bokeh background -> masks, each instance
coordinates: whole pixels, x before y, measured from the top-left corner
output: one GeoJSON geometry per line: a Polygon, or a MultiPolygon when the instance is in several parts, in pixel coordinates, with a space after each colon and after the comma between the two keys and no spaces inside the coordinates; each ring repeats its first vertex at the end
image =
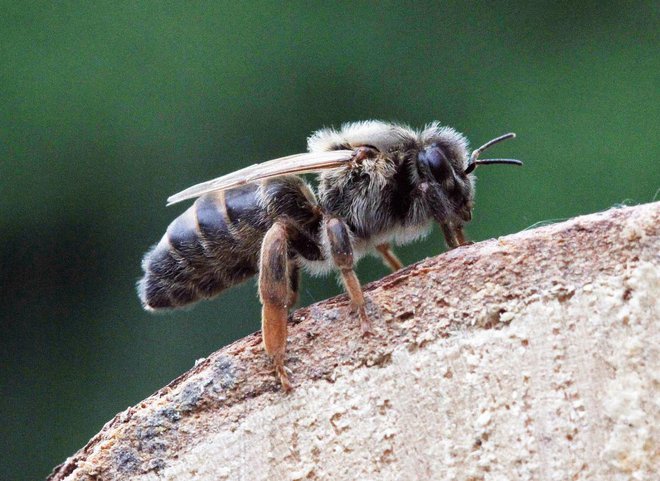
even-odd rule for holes
{"type": "MultiPolygon", "coordinates": [[[[476,212],[468,234],[476,240],[512,233],[538,223],[606,209],[617,204],[650,202],[660,186],[658,130],[660,78],[658,2],[501,2],[381,3],[97,2],[5,2],[0,20],[0,354],[2,458],[0,480],[39,479],[88,441],[114,414],[136,403],[192,366],[195,360],[259,328],[259,308],[254,281],[188,311],[156,316],[143,312],[134,292],[142,255],[186,205],[165,208],[165,197],[190,185],[255,162],[302,151],[308,134],[317,128],[353,120],[376,118],[402,121],[417,126],[436,119],[465,133],[475,146],[506,131],[517,131],[518,139],[500,145],[488,155],[523,158],[525,168],[497,167],[480,169],[476,212]]],[[[335,278],[306,278],[301,294],[303,305],[339,293],[335,278]]],[[[443,251],[441,236],[436,230],[429,240],[398,250],[407,264],[443,251]]],[[[357,271],[364,282],[383,276],[387,271],[374,259],[363,262],[357,271]]]]}

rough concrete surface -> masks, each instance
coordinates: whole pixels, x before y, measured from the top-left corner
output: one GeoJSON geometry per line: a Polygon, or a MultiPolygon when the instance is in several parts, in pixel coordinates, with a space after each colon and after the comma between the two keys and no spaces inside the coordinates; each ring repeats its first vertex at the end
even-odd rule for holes
{"type": "Polygon", "coordinates": [[[280,392],[257,333],[222,349],[135,407],[115,416],[91,442],[53,471],[52,480],[436,480],[651,480],[660,466],[660,334],[660,203],[608,211],[457,249],[409,267],[367,287],[366,295],[377,335],[364,341],[344,295],[300,310],[292,316],[287,358],[295,388],[289,395],[280,392]]]}

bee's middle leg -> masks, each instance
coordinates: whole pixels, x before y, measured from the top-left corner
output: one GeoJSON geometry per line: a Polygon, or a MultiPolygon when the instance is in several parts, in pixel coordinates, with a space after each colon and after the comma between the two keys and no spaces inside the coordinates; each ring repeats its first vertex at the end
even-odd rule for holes
{"type": "Polygon", "coordinates": [[[378,251],[382,258],[385,264],[394,272],[395,272],[403,267],[402,263],[393,251],[389,243],[385,243],[376,246],[376,250],[378,251]]]}
{"type": "Polygon", "coordinates": [[[288,255],[288,243],[285,226],[275,223],[267,232],[262,242],[259,275],[259,292],[262,305],[262,332],[265,351],[272,357],[275,369],[284,391],[291,390],[291,384],[285,369],[284,361],[287,337],[287,326],[288,310],[296,295],[292,293],[291,278],[291,271],[294,266],[288,255]]]}
{"type": "Polygon", "coordinates": [[[371,323],[366,313],[364,297],[361,285],[353,269],[354,260],[353,255],[353,251],[348,232],[348,228],[344,222],[337,218],[328,218],[326,225],[326,229],[334,263],[340,270],[343,282],[346,290],[351,300],[352,308],[358,313],[360,320],[360,325],[363,336],[372,333],[371,323]]]}

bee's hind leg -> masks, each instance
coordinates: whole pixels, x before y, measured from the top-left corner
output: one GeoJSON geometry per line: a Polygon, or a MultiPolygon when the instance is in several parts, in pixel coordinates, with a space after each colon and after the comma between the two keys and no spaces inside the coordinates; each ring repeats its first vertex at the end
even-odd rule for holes
{"type": "Polygon", "coordinates": [[[353,251],[347,226],[343,221],[337,218],[328,218],[326,225],[326,229],[334,263],[340,270],[343,282],[346,290],[351,300],[352,307],[359,315],[362,335],[372,334],[371,323],[366,313],[364,297],[361,285],[353,269],[353,251]]]}
{"type": "Polygon", "coordinates": [[[376,245],[376,249],[382,257],[384,263],[394,272],[395,272],[403,267],[402,263],[393,251],[389,243],[376,245]]]}
{"type": "Polygon", "coordinates": [[[291,278],[292,270],[297,271],[297,267],[290,260],[288,254],[288,242],[285,227],[279,223],[275,223],[267,232],[262,242],[259,275],[259,292],[262,305],[262,332],[265,351],[272,357],[275,370],[279,378],[283,390],[288,391],[292,388],[284,365],[284,361],[287,337],[287,327],[288,309],[296,296],[292,291],[291,278]]]}
{"type": "Polygon", "coordinates": [[[299,297],[300,271],[300,269],[296,263],[290,261],[289,266],[289,295],[287,305],[289,309],[297,304],[299,297]]]}

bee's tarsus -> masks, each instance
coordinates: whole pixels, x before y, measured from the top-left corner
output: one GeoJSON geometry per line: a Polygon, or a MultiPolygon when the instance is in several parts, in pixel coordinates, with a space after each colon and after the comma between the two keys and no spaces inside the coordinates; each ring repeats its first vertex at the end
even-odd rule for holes
{"type": "Polygon", "coordinates": [[[365,338],[370,337],[376,335],[373,329],[373,325],[365,310],[364,306],[358,309],[358,314],[360,321],[360,328],[361,336],[365,338]]]}
{"type": "Polygon", "coordinates": [[[291,391],[293,387],[289,379],[288,370],[284,364],[284,356],[273,357],[273,364],[277,375],[279,379],[282,391],[287,392],[291,391]]]}

